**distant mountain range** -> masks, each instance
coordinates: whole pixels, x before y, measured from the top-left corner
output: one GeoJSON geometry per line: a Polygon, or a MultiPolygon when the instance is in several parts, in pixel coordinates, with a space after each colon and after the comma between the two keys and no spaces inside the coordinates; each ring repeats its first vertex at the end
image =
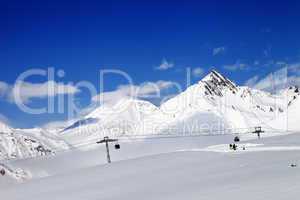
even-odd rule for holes
{"type": "Polygon", "coordinates": [[[120,99],[115,105],[111,106],[104,105],[96,109],[81,119],[71,125],[53,133],[53,131],[48,132],[42,129],[36,129],[26,130],[14,129],[2,123],[0,131],[0,159],[9,158],[18,158],[55,153],[55,149],[67,149],[69,144],[73,145],[98,138],[106,135],[115,137],[126,136],[143,136],[167,134],[180,135],[212,134],[233,133],[238,133],[248,132],[256,126],[261,126],[265,129],[271,130],[290,131],[300,131],[300,123],[298,122],[300,118],[300,93],[298,87],[290,87],[284,90],[279,94],[274,94],[242,86],[238,86],[233,82],[216,71],[213,71],[196,84],[189,87],[185,91],[173,98],[168,100],[158,107],[147,101],[129,98],[120,99]]]}
{"type": "Polygon", "coordinates": [[[122,136],[137,135],[178,134],[183,135],[190,134],[234,132],[246,132],[252,129],[256,126],[261,126],[267,129],[274,129],[284,131],[288,130],[295,131],[300,130],[300,126],[296,122],[300,116],[296,111],[300,104],[298,87],[290,87],[284,90],[279,94],[274,94],[242,86],[238,86],[233,82],[216,71],[212,71],[198,83],[189,87],[185,91],[173,98],[167,101],[158,107],[149,102],[135,99],[120,99],[118,103],[112,106],[101,106],[86,116],[81,120],[68,127],[60,133],[68,140],[79,142],[87,138],[91,139],[100,135],[122,136]]]}

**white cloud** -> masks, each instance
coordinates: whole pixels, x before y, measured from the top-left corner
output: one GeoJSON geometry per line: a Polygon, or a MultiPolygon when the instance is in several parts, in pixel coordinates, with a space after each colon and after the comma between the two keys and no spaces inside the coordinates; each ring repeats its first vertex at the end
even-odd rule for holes
{"type": "Polygon", "coordinates": [[[10,121],[7,117],[0,113],[0,122],[4,123],[8,125],[10,124],[10,121]]]}
{"type": "Polygon", "coordinates": [[[169,62],[165,59],[163,59],[161,63],[158,67],[155,68],[158,70],[167,70],[174,67],[174,63],[169,62]]]}
{"type": "Polygon", "coordinates": [[[194,77],[201,77],[204,73],[204,69],[200,67],[193,69],[192,73],[194,77]]]}
{"type": "Polygon", "coordinates": [[[246,81],[245,84],[246,85],[253,88],[268,91],[274,93],[275,93],[290,86],[300,86],[300,78],[299,74],[293,72],[297,66],[300,67],[300,65],[298,66],[297,64],[293,64],[286,67],[282,68],[274,72],[269,74],[260,80],[257,75],[246,81]]]}
{"type": "Polygon", "coordinates": [[[277,71],[269,74],[264,78],[255,83],[252,87],[256,88],[257,89],[264,90],[272,92],[280,90],[287,87],[288,81],[287,72],[286,68],[284,68],[282,69],[277,71]]]}
{"type": "Polygon", "coordinates": [[[224,65],[223,68],[230,71],[243,70],[248,69],[248,65],[244,63],[242,63],[239,61],[238,60],[235,64],[229,65],[224,65]]]}
{"type": "Polygon", "coordinates": [[[9,85],[7,83],[0,81],[0,97],[6,96],[5,95],[7,92],[9,88],[9,85]]]}
{"type": "Polygon", "coordinates": [[[120,99],[125,98],[161,98],[161,92],[174,86],[175,86],[175,83],[170,81],[165,81],[159,80],[161,81],[153,82],[146,82],[140,85],[120,85],[116,90],[102,93],[92,98],[93,101],[100,101],[101,104],[109,104],[111,105],[117,103],[120,99]]]}
{"type": "Polygon", "coordinates": [[[287,64],[286,62],[282,61],[278,61],[277,60],[276,65],[283,66],[287,64]]]}
{"type": "Polygon", "coordinates": [[[287,85],[290,86],[298,86],[299,88],[300,84],[300,77],[298,76],[289,76],[287,80],[287,85]]]}
{"type": "Polygon", "coordinates": [[[223,53],[226,51],[226,47],[223,46],[221,47],[214,48],[212,53],[214,57],[215,56],[223,53]]]}
{"type": "Polygon", "coordinates": [[[42,128],[55,131],[64,129],[70,126],[80,119],[81,118],[75,118],[73,119],[67,120],[47,122],[47,123],[41,126],[42,128]]]}
{"type": "Polygon", "coordinates": [[[270,56],[269,55],[269,51],[267,50],[263,50],[263,55],[266,57],[270,56]]]}
{"type": "Polygon", "coordinates": [[[259,79],[259,76],[257,75],[249,79],[245,82],[245,85],[252,88],[256,85],[259,79]]]}
{"type": "Polygon", "coordinates": [[[25,103],[33,99],[34,98],[46,98],[50,96],[55,96],[63,94],[74,94],[79,92],[80,90],[74,86],[69,84],[58,83],[53,81],[49,81],[47,82],[41,83],[19,82],[13,85],[10,85],[4,82],[0,82],[0,95],[10,102],[15,102],[17,96],[25,103]]]}
{"type": "Polygon", "coordinates": [[[263,28],[261,31],[264,33],[271,33],[272,31],[272,29],[270,28],[263,28]]]}
{"type": "Polygon", "coordinates": [[[298,75],[300,75],[300,63],[293,63],[289,65],[288,66],[289,71],[298,75]]]}
{"type": "Polygon", "coordinates": [[[270,57],[271,56],[272,48],[273,47],[269,46],[267,48],[263,50],[263,55],[266,57],[270,57]]]}

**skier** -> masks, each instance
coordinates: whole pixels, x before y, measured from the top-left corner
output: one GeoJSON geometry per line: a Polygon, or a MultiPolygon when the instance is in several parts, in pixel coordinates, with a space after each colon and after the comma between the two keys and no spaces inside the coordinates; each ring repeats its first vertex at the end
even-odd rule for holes
{"type": "Polygon", "coordinates": [[[0,173],[3,177],[5,175],[5,171],[6,170],[2,169],[1,168],[0,173]]]}
{"type": "Polygon", "coordinates": [[[292,163],[294,164],[289,165],[294,168],[295,167],[297,167],[297,164],[296,164],[292,163]]]}
{"type": "Polygon", "coordinates": [[[233,150],[236,151],[237,149],[237,145],[235,144],[233,144],[233,150]]]}

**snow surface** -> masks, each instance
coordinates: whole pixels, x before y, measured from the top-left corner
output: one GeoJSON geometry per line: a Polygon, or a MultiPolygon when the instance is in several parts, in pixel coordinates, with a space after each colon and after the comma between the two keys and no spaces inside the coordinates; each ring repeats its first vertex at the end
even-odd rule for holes
{"type": "Polygon", "coordinates": [[[7,159],[16,159],[43,155],[54,154],[54,149],[68,149],[69,145],[63,140],[59,138],[52,134],[48,133],[41,129],[14,129],[5,124],[0,121],[0,160],[7,159]]]}
{"type": "Polygon", "coordinates": [[[71,151],[54,156],[14,161],[10,161],[8,165],[21,167],[32,173],[32,180],[25,183],[9,183],[0,177],[0,187],[1,197],[11,200],[24,199],[90,200],[109,199],[196,199],[222,199],[241,198],[246,200],[255,199],[298,199],[300,187],[298,183],[300,179],[299,167],[291,167],[291,164],[300,164],[300,134],[290,134],[290,135],[271,137],[240,142],[247,145],[246,151],[229,152],[193,151],[197,149],[220,149],[224,143],[232,141],[232,137],[224,136],[217,136],[211,137],[205,136],[194,138],[165,138],[127,142],[121,143],[121,151],[112,150],[113,164],[105,164],[105,149],[101,146],[83,151],[71,151]],[[260,148],[271,149],[275,147],[293,147],[289,150],[282,148],[275,153],[271,151],[253,151],[249,148],[260,148]]]}

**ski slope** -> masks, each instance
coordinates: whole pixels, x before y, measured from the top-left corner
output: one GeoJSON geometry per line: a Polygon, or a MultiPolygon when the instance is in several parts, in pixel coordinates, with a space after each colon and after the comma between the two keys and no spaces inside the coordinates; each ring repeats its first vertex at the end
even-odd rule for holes
{"type": "Polygon", "coordinates": [[[298,199],[300,186],[298,183],[300,179],[299,167],[291,168],[292,163],[300,164],[300,135],[296,133],[282,136],[264,137],[260,140],[254,139],[240,142],[248,145],[245,151],[207,151],[207,149],[219,150],[222,145],[231,141],[233,137],[223,136],[192,138],[170,138],[134,141],[121,143],[121,151],[112,150],[113,164],[105,164],[105,150],[102,146],[86,149],[82,151],[71,151],[54,156],[15,161],[11,161],[8,165],[21,167],[32,173],[32,180],[25,183],[13,183],[7,184],[2,180],[0,184],[1,198],[13,200],[22,199],[69,200],[79,200],[122,199],[126,200],[139,199],[173,199],[177,200],[188,199],[222,199],[241,198],[246,200],[255,199],[298,199]],[[271,149],[276,147],[280,149],[274,153],[271,149]],[[251,147],[257,149],[252,152],[251,147]]]}

